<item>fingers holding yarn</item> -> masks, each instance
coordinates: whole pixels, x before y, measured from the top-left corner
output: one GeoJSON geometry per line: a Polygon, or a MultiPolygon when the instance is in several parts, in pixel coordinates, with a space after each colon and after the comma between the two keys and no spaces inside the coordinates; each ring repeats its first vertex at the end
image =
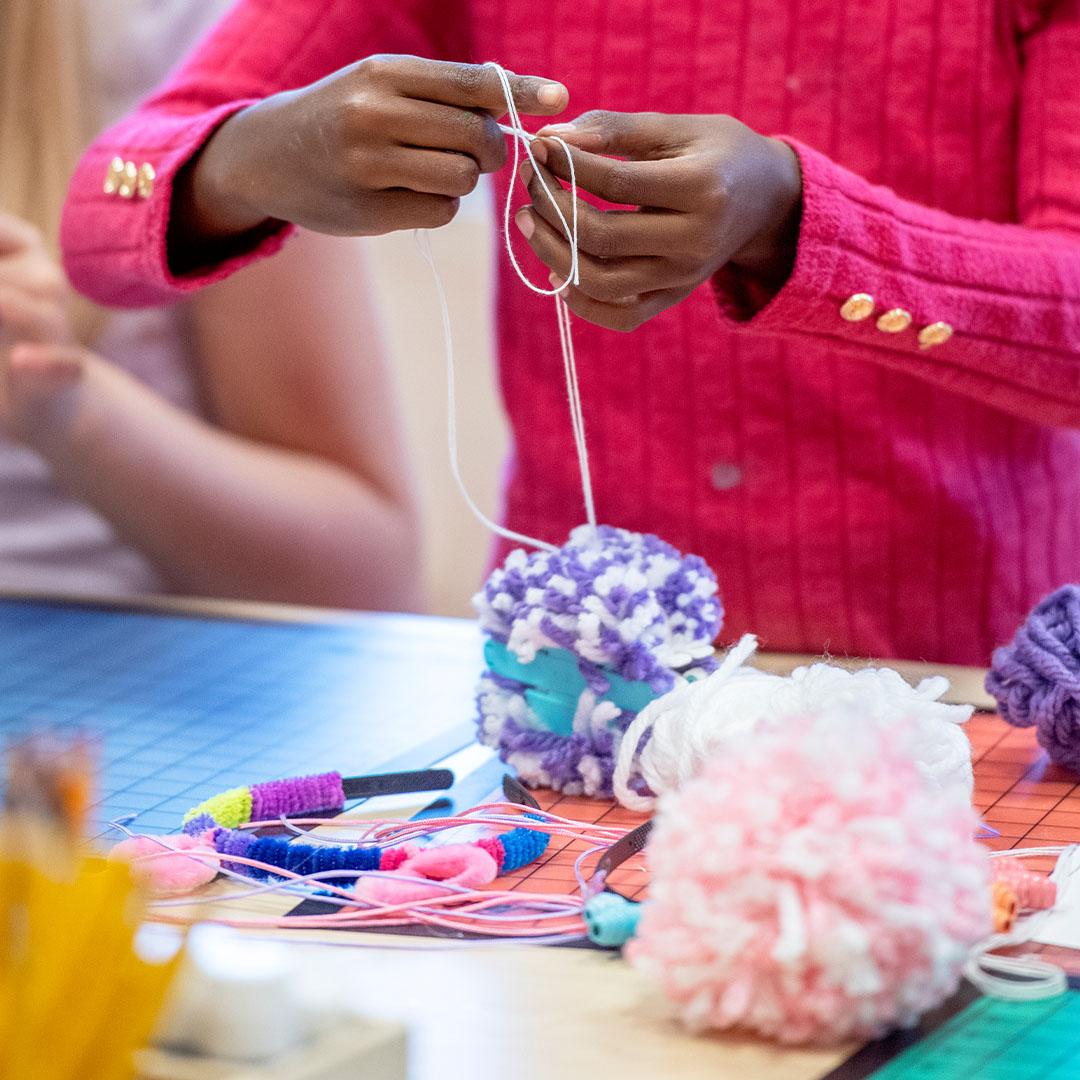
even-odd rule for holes
{"type": "Polygon", "coordinates": [[[482,173],[496,172],[505,165],[507,158],[506,140],[495,121],[488,113],[461,109],[433,102],[419,102],[403,99],[392,106],[392,121],[396,139],[400,146],[459,152],[473,158],[482,173]]]}
{"type": "MultiPolygon", "coordinates": [[[[647,289],[655,289],[659,285],[677,284],[666,280],[672,275],[663,260],[656,258],[629,258],[604,261],[585,253],[578,253],[579,290],[597,300],[612,302],[635,297],[647,289]]],[[[564,236],[543,219],[524,207],[515,218],[521,231],[538,257],[564,282],[570,277],[572,266],[571,249],[564,236]]]]}
{"type": "MultiPolygon", "coordinates": [[[[625,333],[631,332],[663,311],[684,299],[693,290],[694,286],[666,289],[648,293],[616,302],[603,302],[590,297],[582,289],[568,285],[562,295],[567,305],[574,314],[599,326],[625,333]]],[[[553,286],[561,284],[566,278],[552,273],[550,280],[553,286]]]]}
{"type": "MultiPolygon", "coordinates": [[[[650,210],[600,210],[580,198],[577,202],[579,251],[606,260],[629,257],[662,255],[670,259],[677,253],[681,240],[690,240],[678,232],[681,216],[670,211],[650,210]]],[[[532,210],[562,234],[561,223],[550,198],[528,162],[521,168],[521,177],[526,182],[532,201],[532,210]]],[[[574,206],[572,194],[560,184],[553,171],[540,166],[544,180],[565,219],[570,221],[574,206]]],[[[547,156],[556,160],[563,151],[556,149],[547,156]]],[[[534,151],[542,145],[537,142],[534,151]]]]}
{"type": "MultiPolygon", "coordinates": [[[[672,168],[671,161],[653,160],[625,160],[608,157],[570,145],[577,185],[582,189],[615,206],[639,206],[692,212],[697,192],[682,171],[672,168]]],[[[565,155],[554,142],[548,140],[547,155],[551,171],[562,180],[570,180],[569,166],[565,155]]],[[[574,128],[565,129],[561,127],[544,129],[570,144],[585,137],[574,128]]]]}
{"type": "MultiPolygon", "coordinates": [[[[369,57],[361,62],[370,78],[382,80],[411,98],[488,111],[494,116],[502,116],[507,110],[502,81],[495,66],[462,63],[407,56],[379,55],[369,57]]],[[[527,115],[552,116],[562,112],[569,104],[569,93],[561,83],[541,77],[517,75],[506,71],[506,80],[518,111],[527,115]]]]}

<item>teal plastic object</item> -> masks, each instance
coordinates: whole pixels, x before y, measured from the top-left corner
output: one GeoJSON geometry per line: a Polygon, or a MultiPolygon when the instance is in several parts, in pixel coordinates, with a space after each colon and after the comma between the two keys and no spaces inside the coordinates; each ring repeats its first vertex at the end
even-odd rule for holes
{"type": "Polygon", "coordinates": [[[1075,1080],[1080,1074],[1080,992],[1071,989],[1059,997],[1033,1002],[1004,1001],[987,997],[978,998],[935,1031],[871,1074],[874,1080],[1048,1080],[1075,1080]]]}
{"type": "Polygon", "coordinates": [[[636,934],[641,915],[641,905],[617,893],[604,891],[590,898],[584,906],[583,916],[589,938],[593,943],[606,948],[620,948],[636,934]]]}
{"type": "MultiPolygon", "coordinates": [[[[570,736],[573,731],[573,719],[581,693],[587,688],[586,680],[578,668],[577,658],[566,649],[541,649],[532,662],[524,663],[501,642],[489,638],[484,647],[485,659],[490,669],[499,675],[525,684],[524,698],[542,724],[557,735],[570,736]]],[[[637,713],[659,696],[647,682],[628,680],[615,673],[604,670],[610,688],[599,700],[610,701],[626,712],[637,713]]]]}

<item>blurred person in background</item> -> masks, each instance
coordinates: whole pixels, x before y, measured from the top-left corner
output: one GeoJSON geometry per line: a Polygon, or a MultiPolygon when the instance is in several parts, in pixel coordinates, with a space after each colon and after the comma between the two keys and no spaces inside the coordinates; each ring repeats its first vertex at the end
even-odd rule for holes
{"type": "MultiPolygon", "coordinates": [[[[365,280],[364,258],[356,243],[304,233],[282,258],[256,266],[190,298],[137,312],[111,312],[73,295],[58,262],[57,239],[64,194],[79,154],[98,128],[136,104],[227,5],[219,0],[0,0],[0,588],[114,596],[166,592],[356,608],[414,609],[421,605],[418,526],[397,409],[365,280]]],[[[134,198],[153,188],[149,169],[134,177],[134,198]]]]}

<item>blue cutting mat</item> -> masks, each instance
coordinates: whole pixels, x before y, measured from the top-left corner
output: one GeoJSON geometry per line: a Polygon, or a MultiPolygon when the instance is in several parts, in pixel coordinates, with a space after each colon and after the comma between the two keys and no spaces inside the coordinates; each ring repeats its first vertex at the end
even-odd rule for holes
{"type": "Polygon", "coordinates": [[[427,766],[473,741],[473,688],[482,663],[478,630],[468,621],[393,615],[363,615],[342,624],[285,623],[192,617],[43,601],[0,600],[0,744],[40,727],[79,728],[100,738],[102,770],[92,824],[93,836],[105,836],[109,820],[137,812],[140,831],[174,831],[187,808],[231,786],[334,768],[346,775],[427,766]]]}

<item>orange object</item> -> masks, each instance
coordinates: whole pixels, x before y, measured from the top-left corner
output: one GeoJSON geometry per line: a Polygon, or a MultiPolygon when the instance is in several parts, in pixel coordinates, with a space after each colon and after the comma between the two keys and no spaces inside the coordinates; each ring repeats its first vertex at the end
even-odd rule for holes
{"type": "Polygon", "coordinates": [[[992,898],[992,907],[995,933],[1007,933],[1013,926],[1019,911],[1019,904],[1016,894],[1010,885],[1000,881],[994,881],[991,888],[992,898]]]}

